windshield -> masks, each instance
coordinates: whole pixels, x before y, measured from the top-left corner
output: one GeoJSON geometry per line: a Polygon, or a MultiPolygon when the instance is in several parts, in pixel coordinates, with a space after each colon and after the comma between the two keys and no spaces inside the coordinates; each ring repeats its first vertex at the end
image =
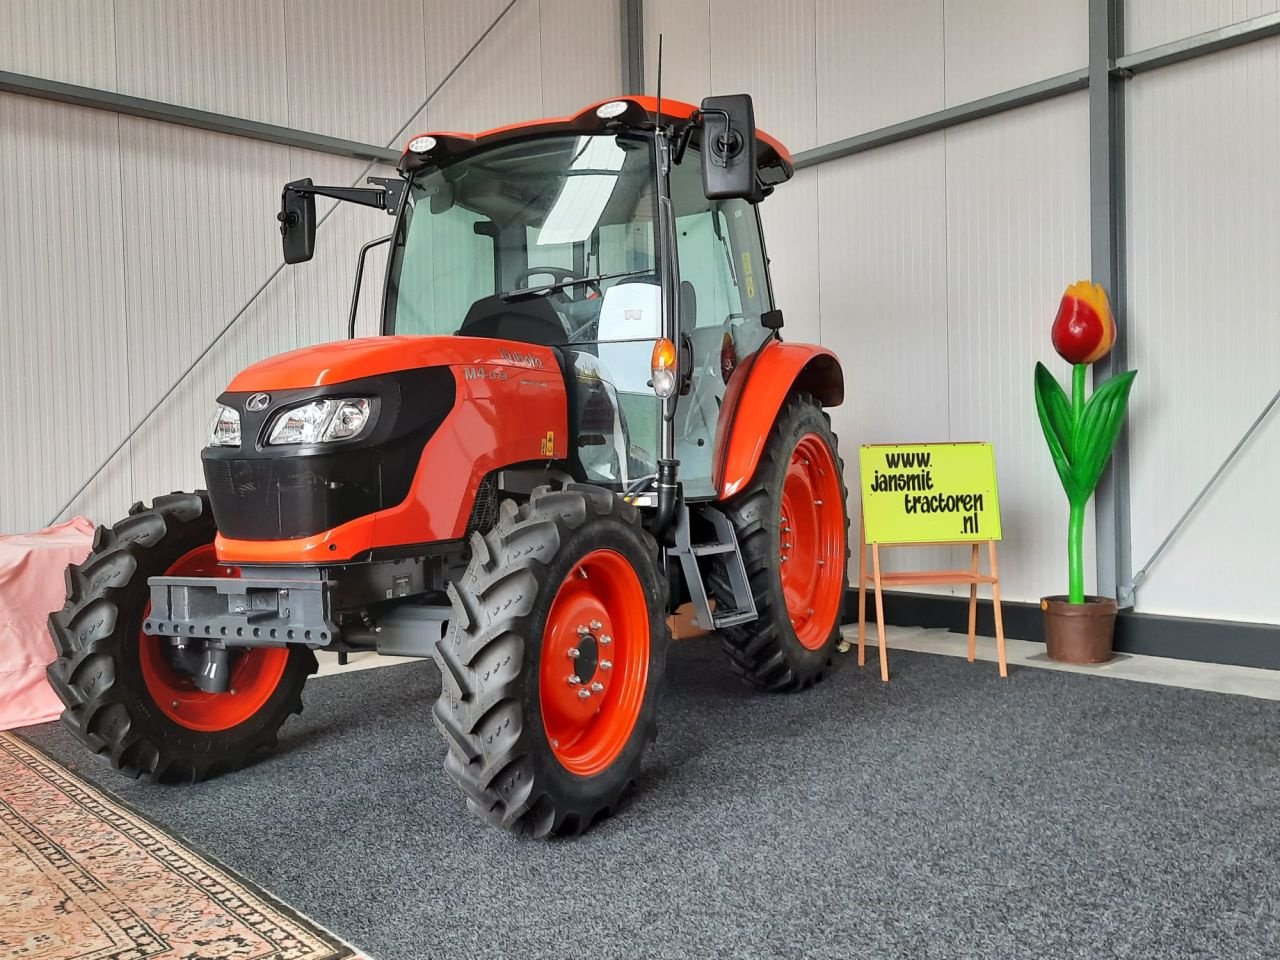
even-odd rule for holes
{"type": "Polygon", "coordinates": [[[660,297],[655,246],[657,211],[653,140],[636,135],[550,135],[493,148],[426,170],[413,179],[392,257],[386,293],[386,332],[399,334],[495,336],[547,344],[660,337],[660,297]],[[615,288],[610,309],[601,316],[606,293],[615,288]]]}

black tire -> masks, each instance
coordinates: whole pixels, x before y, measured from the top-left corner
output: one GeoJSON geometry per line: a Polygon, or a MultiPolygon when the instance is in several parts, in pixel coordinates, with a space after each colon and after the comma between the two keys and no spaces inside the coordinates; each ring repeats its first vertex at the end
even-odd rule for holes
{"type": "Polygon", "coordinates": [[[615,810],[624,792],[635,781],[645,750],[656,734],[656,714],[668,644],[666,579],[658,570],[658,546],[641,525],[639,512],[609,491],[576,483],[558,491],[539,487],[525,505],[504,501],[496,527],[471,539],[472,557],[464,576],[448,590],[453,609],[452,624],[437,649],[443,687],[433,713],[448,748],[444,768],[465,794],[468,806],[488,822],[512,832],[535,836],[578,834],[615,810]],[[571,772],[556,757],[544,726],[540,693],[540,664],[547,618],[562,584],[587,554],[600,548],[612,549],[629,562],[643,591],[650,635],[647,678],[638,717],[620,753],[604,770],[588,777],[571,772]]]}
{"type": "MultiPolygon", "coordinates": [[[[844,548],[840,553],[841,610],[849,563],[847,494],[837,442],[828,417],[817,400],[809,394],[794,394],[785,402],[768,437],[751,484],[721,507],[734,525],[759,616],[757,621],[720,630],[722,645],[736,670],[752,687],[773,692],[789,692],[810,688],[831,670],[842,618],[838,609],[826,640],[816,650],[805,647],[798,639],[783,597],[780,556],[780,523],[783,482],[791,455],[801,437],[815,433],[829,448],[836,466],[843,515],[844,548]]],[[[712,592],[726,605],[732,605],[732,592],[722,574],[709,577],[712,592]]]]}
{"type": "Polygon", "coordinates": [[[48,624],[58,656],[46,671],[51,684],[65,704],[62,721],[92,752],[107,759],[112,766],[133,777],[145,774],[156,780],[196,781],[238,768],[275,745],[279,728],[290,715],[302,711],[300,692],[307,677],[318,668],[314,654],[306,648],[291,647],[283,675],[265,703],[246,720],[225,730],[204,733],[177,723],[160,709],[143,679],[139,648],[142,622],[149,603],[148,577],[161,575],[186,553],[213,542],[216,530],[206,493],[177,493],[156,498],[150,509],[136,503],[128,517],[110,528],[98,527],[89,557],[66,570],[67,601],[63,609],[50,615],[48,624]]]}

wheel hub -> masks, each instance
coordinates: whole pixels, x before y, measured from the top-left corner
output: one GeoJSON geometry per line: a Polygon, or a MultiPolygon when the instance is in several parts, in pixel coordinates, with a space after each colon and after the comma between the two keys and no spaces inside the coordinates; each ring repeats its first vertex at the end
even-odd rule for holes
{"type": "Polygon", "coordinates": [[[596,549],[587,554],[563,580],[548,614],[542,641],[539,697],[547,740],[560,763],[573,773],[589,777],[609,766],[626,745],[639,715],[647,680],[649,648],[648,606],[638,576],[625,557],[611,549],[596,549]]]}
{"type": "Polygon", "coordinates": [[[573,668],[573,674],[577,676],[580,684],[589,684],[596,674],[599,660],[599,646],[597,637],[588,631],[579,633],[579,638],[576,647],[570,650],[573,668]]]}
{"type": "Polygon", "coordinates": [[[780,579],[787,612],[799,642],[808,649],[818,649],[826,643],[838,618],[843,592],[843,557],[847,548],[842,495],[836,462],[827,444],[818,434],[808,433],[799,439],[789,461],[783,483],[779,516],[778,542],[780,579]]]}

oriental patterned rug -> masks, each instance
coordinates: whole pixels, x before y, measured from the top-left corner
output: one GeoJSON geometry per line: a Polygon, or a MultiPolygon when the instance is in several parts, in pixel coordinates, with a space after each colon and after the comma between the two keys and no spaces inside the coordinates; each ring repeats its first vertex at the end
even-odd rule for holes
{"type": "Polygon", "coordinates": [[[79,779],[15,737],[0,732],[0,960],[232,960],[359,960],[350,948],[325,931],[225,869],[192,852],[173,837],[79,779]]]}

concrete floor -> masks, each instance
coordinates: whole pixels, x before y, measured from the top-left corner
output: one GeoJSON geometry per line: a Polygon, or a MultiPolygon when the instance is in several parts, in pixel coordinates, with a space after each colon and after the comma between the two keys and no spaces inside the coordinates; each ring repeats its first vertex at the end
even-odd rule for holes
{"type": "MultiPolygon", "coordinates": [[[[1080,666],[1057,663],[1046,659],[1044,644],[1007,638],[1007,660],[1012,670],[1021,667],[1070,672],[1271,700],[1280,700],[1280,671],[1178,660],[1160,657],[1122,654],[1109,663],[1093,666],[1080,666]]],[[[967,636],[940,629],[909,627],[888,627],[887,644],[890,650],[901,650],[964,658],[967,654],[967,636]]],[[[352,653],[345,667],[338,664],[336,654],[322,651],[317,655],[320,662],[319,677],[347,671],[355,671],[408,662],[409,658],[382,657],[374,653],[352,653]]],[[[979,637],[976,656],[983,664],[996,662],[995,638],[979,637]]],[[[878,669],[874,624],[868,636],[867,669],[878,669]]],[[[847,625],[841,631],[851,646],[845,656],[856,657],[857,625],[847,625]]],[[[701,638],[692,638],[681,642],[707,642],[701,638]]],[[[893,661],[890,653],[891,681],[893,661]]]]}

